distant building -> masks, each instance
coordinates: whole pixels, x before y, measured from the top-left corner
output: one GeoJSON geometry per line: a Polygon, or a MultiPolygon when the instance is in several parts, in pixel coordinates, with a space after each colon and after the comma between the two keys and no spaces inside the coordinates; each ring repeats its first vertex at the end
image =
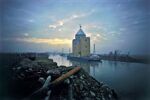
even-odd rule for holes
{"type": "Polygon", "coordinates": [[[73,38],[72,45],[73,56],[78,57],[83,57],[91,55],[90,54],[90,37],[86,37],[86,35],[83,31],[80,25],[80,28],[78,32],[76,33],[75,38],[74,40],[73,38]]]}

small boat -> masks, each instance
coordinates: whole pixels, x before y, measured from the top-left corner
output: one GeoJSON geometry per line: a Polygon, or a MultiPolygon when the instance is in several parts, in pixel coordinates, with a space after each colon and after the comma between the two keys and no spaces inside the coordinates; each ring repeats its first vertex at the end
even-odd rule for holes
{"type": "Polygon", "coordinates": [[[91,55],[88,59],[88,61],[101,61],[101,59],[98,55],[95,54],[91,55]]]}
{"type": "Polygon", "coordinates": [[[95,45],[94,43],[93,50],[93,54],[89,57],[88,61],[101,61],[101,60],[100,56],[97,55],[95,49],[95,45]]]}

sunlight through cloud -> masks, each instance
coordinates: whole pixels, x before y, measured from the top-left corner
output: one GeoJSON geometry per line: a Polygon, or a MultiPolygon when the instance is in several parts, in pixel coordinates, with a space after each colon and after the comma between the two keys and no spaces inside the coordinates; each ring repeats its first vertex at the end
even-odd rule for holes
{"type": "Polygon", "coordinates": [[[50,39],[48,38],[18,38],[15,40],[22,42],[35,43],[42,43],[52,45],[71,45],[71,41],[73,41],[71,39],[61,38],[63,39],[59,38],[50,39]]]}

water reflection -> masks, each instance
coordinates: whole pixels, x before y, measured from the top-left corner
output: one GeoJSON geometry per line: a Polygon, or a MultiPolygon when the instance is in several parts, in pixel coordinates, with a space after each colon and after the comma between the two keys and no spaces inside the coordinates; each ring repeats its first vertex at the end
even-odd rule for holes
{"type": "Polygon", "coordinates": [[[73,66],[81,66],[86,72],[90,73],[90,64],[88,63],[83,62],[71,61],[73,66]]]}
{"type": "Polygon", "coordinates": [[[95,66],[96,67],[100,66],[99,65],[99,63],[97,62],[87,62],[83,61],[85,62],[81,61],[83,62],[79,61],[81,62],[77,61],[73,61],[71,60],[72,65],[75,66],[79,66],[83,68],[84,70],[90,74],[91,74],[91,70],[93,70],[94,72],[92,73],[95,73],[95,66]]]}
{"type": "MultiPolygon", "coordinates": [[[[96,62],[90,62],[72,61],[67,59],[67,57],[64,57],[57,55],[53,56],[48,57],[51,58],[60,65],[70,66],[72,65],[76,66],[80,66],[87,72],[96,79],[101,82],[102,81],[106,84],[115,89],[118,93],[121,99],[132,100],[145,100],[146,96],[148,99],[150,96],[150,95],[147,94],[150,93],[150,88],[149,86],[150,80],[149,76],[150,70],[149,64],[132,63],[122,62],[108,61],[96,62]]],[[[150,100],[149,98],[148,100],[150,100]]]]}
{"type": "MultiPolygon", "coordinates": [[[[91,74],[90,68],[92,70],[94,70],[96,69],[94,68],[99,66],[99,63],[102,64],[99,62],[91,62],[81,61],[83,62],[80,61],[68,60],[67,57],[65,57],[58,55],[51,55],[50,54],[49,59],[53,59],[56,63],[57,61],[58,66],[64,65],[67,66],[79,66],[83,68],[84,70],[90,74],[91,74]]],[[[93,73],[95,73],[94,71],[93,73]]]]}

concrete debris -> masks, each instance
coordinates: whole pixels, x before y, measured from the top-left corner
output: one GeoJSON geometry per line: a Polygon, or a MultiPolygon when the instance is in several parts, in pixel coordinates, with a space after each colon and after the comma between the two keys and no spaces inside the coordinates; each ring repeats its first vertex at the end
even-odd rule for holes
{"type": "MultiPolygon", "coordinates": [[[[53,62],[53,60],[41,60],[34,58],[32,59],[24,58],[17,64],[13,67],[12,68],[13,74],[13,78],[12,87],[14,87],[13,89],[16,95],[14,96],[18,95],[21,97],[18,99],[22,99],[28,97],[35,91],[41,88],[41,87],[45,87],[53,81],[62,75],[66,73],[72,69],[76,67],[75,66],[69,67],[61,66],[57,66],[57,63],[53,62]]],[[[117,99],[117,95],[114,90],[105,85],[101,82],[99,82],[91,76],[81,68],[81,70],[75,74],[71,76],[65,80],[60,84],[51,88],[50,90],[45,91],[44,96],[45,97],[40,100],[70,100],[67,98],[71,98],[73,100],[115,100],[117,99]]]]}

